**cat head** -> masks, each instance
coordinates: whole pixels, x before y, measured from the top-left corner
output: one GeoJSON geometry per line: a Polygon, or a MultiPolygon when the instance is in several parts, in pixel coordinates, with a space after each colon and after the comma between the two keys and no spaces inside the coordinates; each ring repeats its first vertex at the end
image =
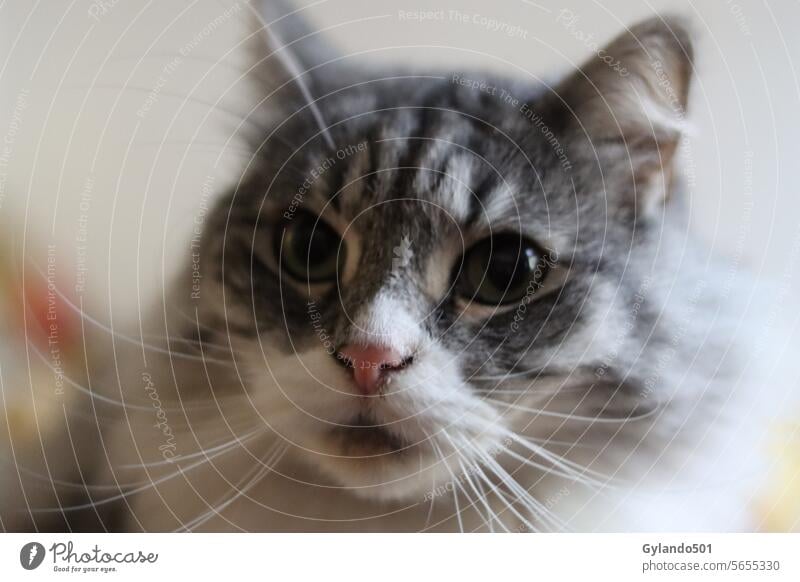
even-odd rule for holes
{"type": "Polygon", "coordinates": [[[475,74],[377,70],[334,54],[291,17],[282,29],[268,28],[258,69],[264,100],[257,114],[265,129],[252,146],[253,157],[237,186],[216,205],[202,241],[202,293],[197,293],[198,312],[232,340],[243,383],[265,424],[338,484],[368,498],[413,498],[477,462],[492,467],[524,437],[550,438],[570,428],[584,431],[592,418],[626,413],[644,403],[631,395],[651,322],[645,308],[632,320],[625,314],[665,245],[664,212],[673,190],[673,165],[682,130],[693,55],[685,28],[677,20],[652,19],[625,32],[578,70],[552,86],[475,74]]]}

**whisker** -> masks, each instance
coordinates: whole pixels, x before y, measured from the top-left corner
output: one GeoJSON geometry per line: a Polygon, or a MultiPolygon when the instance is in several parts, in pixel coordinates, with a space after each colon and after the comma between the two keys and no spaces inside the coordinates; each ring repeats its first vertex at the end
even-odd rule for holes
{"type": "Polygon", "coordinates": [[[492,516],[496,517],[496,516],[489,506],[484,496],[480,494],[469,477],[469,473],[462,460],[464,458],[459,451],[459,449],[447,433],[443,429],[442,433],[451,445],[452,446],[463,475],[470,487],[476,495],[476,499],[480,501],[487,511],[487,517],[488,521],[483,522],[489,527],[490,532],[495,532],[492,523],[492,516]]]}
{"type": "MultiPolygon", "coordinates": [[[[436,475],[433,467],[443,460],[435,447],[431,446],[435,459],[435,461],[430,465],[431,473],[431,501],[423,528],[419,531],[423,532],[428,530],[433,514],[436,495],[436,475]]],[[[423,434],[427,442],[431,442],[431,437],[419,421],[420,420],[415,418],[417,424],[420,430],[423,434]]],[[[420,466],[422,465],[422,448],[419,446],[420,466]]]]}
{"type": "MultiPolygon", "coordinates": [[[[453,497],[456,515],[460,533],[464,533],[464,529],[458,499],[458,494],[455,486],[453,489],[453,497]]],[[[439,457],[441,458],[445,468],[450,475],[454,482],[456,481],[455,476],[449,467],[447,461],[438,444],[434,440],[430,440],[431,444],[439,453],[439,457]]]]}
{"type": "Polygon", "coordinates": [[[606,481],[600,481],[592,480],[593,483],[603,487],[612,487],[609,483],[613,481],[614,477],[606,475],[597,471],[590,469],[554,453],[545,448],[534,445],[513,431],[505,430],[505,434],[510,438],[525,448],[533,453],[543,457],[558,466],[567,471],[572,470],[580,471],[581,478],[586,474],[595,476],[606,481]]]}
{"type": "MultiPolygon", "coordinates": [[[[498,513],[491,509],[491,514],[494,519],[506,533],[510,533],[510,532],[504,523],[500,518],[498,513]]],[[[488,504],[488,495],[481,482],[480,478],[476,475],[475,484],[480,492],[483,498],[487,499],[488,504]]],[[[469,463],[471,469],[478,472],[481,470],[477,462],[469,463]]],[[[494,531],[492,527],[491,531],[494,531]]]]}
{"type": "Polygon", "coordinates": [[[496,394],[501,395],[506,394],[514,396],[530,395],[541,396],[556,395],[564,393],[570,393],[583,392],[585,388],[577,386],[573,387],[559,388],[548,390],[534,389],[530,387],[520,388],[516,389],[512,388],[473,388],[473,391],[482,394],[496,394]]]}
{"type": "MultiPolygon", "coordinates": [[[[65,373],[59,373],[60,376],[66,384],[72,387],[92,399],[96,400],[119,407],[135,410],[151,410],[152,406],[139,405],[126,403],[120,400],[116,400],[101,394],[94,392],[65,373]]],[[[51,359],[39,350],[39,348],[32,343],[31,340],[27,340],[29,349],[40,359],[42,363],[54,373],[56,372],[55,367],[51,359]]]]}
{"type": "MultiPolygon", "coordinates": [[[[435,472],[431,470],[431,497],[430,506],[428,510],[425,522],[423,526],[422,531],[427,530],[429,526],[433,515],[436,497],[436,481],[435,472]]],[[[439,459],[437,454],[437,460],[442,460],[439,459]]]]}
{"type": "Polygon", "coordinates": [[[515,479],[494,460],[487,455],[484,455],[485,460],[489,464],[489,468],[501,479],[501,481],[511,488],[517,496],[517,500],[522,503],[530,510],[552,526],[559,530],[566,529],[566,525],[550,511],[540,502],[533,497],[527,489],[523,488],[519,482],[515,479]]]}
{"type": "MultiPolygon", "coordinates": [[[[264,131],[261,125],[237,112],[221,106],[217,103],[212,103],[193,96],[167,92],[162,90],[158,94],[159,98],[165,97],[179,100],[183,103],[192,103],[207,107],[210,111],[217,112],[230,118],[242,124],[248,125],[255,133],[259,135],[264,131]]],[[[140,93],[148,95],[153,91],[152,87],[141,87],[130,85],[121,86],[109,84],[98,84],[85,87],[71,87],[66,90],[79,91],[85,90],[94,91],[111,91],[140,93]]]]}
{"type": "Polygon", "coordinates": [[[86,503],[60,508],[47,508],[32,510],[38,513],[50,513],[66,511],[75,511],[87,509],[106,504],[140,493],[172,479],[177,476],[208,463],[213,459],[219,456],[227,453],[234,449],[230,448],[218,452],[185,468],[181,467],[176,471],[153,481],[152,480],[144,486],[132,489],[113,496],[94,501],[90,503],[86,503]]]}
{"type": "MultiPolygon", "coordinates": [[[[119,486],[115,485],[96,485],[80,482],[69,481],[56,478],[50,478],[28,468],[22,466],[18,466],[18,471],[27,475],[34,479],[41,481],[58,485],[62,487],[70,488],[85,491],[93,490],[102,491],[115,491],[119,490],[119,486]]],[[[141,481],[136,483],[122,484],[122,486],[140,486],[146,483],[146,481],[141,481]]]]}
{"type": "MultiPolygon", "coordinates": [[[[519,519],[532,531],[537,532],[541,530],[532,524],[527,518],[522,515],[513,507],[513,503],[508,501],[506,497],[503,493],[488,477],[481,469],[480,475],[501,502],[519,519]]],[[[468,442],[467,445],[470,446],[479,458],[483,458],[482,452],[468,442]]],[[[506,480],[503,476],[497,475],[501,482],[505,482],[506,480]]],[[[507,479],[512,479],[509,475],[507,479]]]]}
{"type": "Polygon", "coordinates": [[[527,370],[511,371],[502,374],[492,375],[478,375],[477,372],[468,377],[466,381],[492,381],[497,380],[504,381],[510,379],[530,377],[533,381],[543,377],[563,377],[570,374],[556,370],[540,368],[527,370]]]}
{"type": "Polygon", "coordinates": [[[117,466],[121,469],[127,469],[147,467],[154,467],[168,465],[174,465],[181,461],[213,453],[225,449],[234,448],[252,440],[258,434],[264,432],[263,429],[256,429],[240,437],[219,445],[193,453],[180,455],[174,459],[167,459],[159,461],[147,463],[124,464],[117,466]]]}
{"type": "Polygon", "coordinates": [[[300,70],[299,65],[288,45],[284,45],[275,27],[271,28],[263,19],[257,11],[252,11],[261,26],[266,31],[265,38],[272,51],[266,58],[276,55],[298,86],[302,95],[310,109],[315,120],[328,146],[332,151],[336,149],[335,143],[330,134],[329,129],[317,104],[303,78],[304,72],[300,70]]]}
{"type": "Polygon", "coordinates": [[[528,507],[533,509],[544,518],[553,523],[559,528],[563,528],[567,526],[556,518],[552,516],[552,512],[548,511],[546,507],[532,496],[529,491],[522,487],[517,480],[512,477],[496,460],[486,453],[479,450],[476,446],[471,444],[469,440],[465,440],[466,444],[472,447],[485,461],[494,472],[503,482],[514,490],[521,501],[525,502],[528,507]]]}
{"type": "MultiPolygon", "coordinates": [[[[185,354],[178,352],[173,353],[169,350],[150,345],[141,340],[130,337],[103,324],[83,311],[83,309],[74,304],[69,297],[65,295],[56,287],[53,288],[55,294],[64,301],[65,305],[76,314],[83,321],[87,321],[97,328],[122,341],[135,345],[140,346],[152,352],[164,354],[170,356],[192,360],[200,360],[196,355],[185,354]]],[[[36,261],[31,263],[43,281],[46,281],[46,275],[36,261]]],[[[230,365],[229,362],[222,360],[219,361],[209,358],[205,360],[222,365],[230,365]]],[[[119,402],[111,402],[119,404],[119,402]]]]}
{"type": "Polygon", "coordinates": [[[529,458],[524,457],[506,448],[504,453],[517,460],[525,465],[541,470],[544,474],[557,476],[585,485],[592,488],[592,485],[604,486],[600,483],[596,483],[589,479],[584,478],[580,473],[572,469],[560,470],[555,469],[551,466],[541,464],[536,462],[529,458]]]}
{"type": "Polygon", "coordinates": [[[593,417],[578,415],[570,413],[562,413],[519,405],[492,398],[485,398],[483,399],[512,409],[539,415],[556,418],[594,423],[601,423],[614,424],[638,421],[647,419],[655,414],[659,411],[658,406],[642,414],[636,415],[632,414],[626,417],[612,418],[599,416],[593,417]]]}

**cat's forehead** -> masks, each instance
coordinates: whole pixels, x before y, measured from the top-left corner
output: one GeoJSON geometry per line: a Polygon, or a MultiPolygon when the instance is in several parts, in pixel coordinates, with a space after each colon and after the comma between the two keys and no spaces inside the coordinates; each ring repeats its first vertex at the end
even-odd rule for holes
{"type": "Polygon", "coordinates": [[[308,205],[327,207],[349,220],[369,220],[371,216],[389,213],[401,221],[405,213],[426,217],[434,223],[445,221],[459,226],[501,224],[525,221],[547,209],[539,174],[516,140],[489,122],[444,106],[434,107],[420,105],[395,108],[374,113],[339,131],[335,151],[323,151],[308,157],[306,175],[312,177],[314,183],[307,189],[308,205]]]}
{"type": "Polygon", "coordinates": [[[303,207],[332,216],[348,227],[363,229],[417,229],[421,237],[453,226],[461,231],[478,230],[477,236],[496,229],[521,230],[546,243],[556,220],[574,214],[574,208],[559,208],[577,203],[571,191],[562,185],[557,157],[538,131],[521,122],[517,111],[510,111],[495,100],[487,102],[484,95],[445,82],[414,92],[406,83],[391,90],[377,91],[372,87],[336,93],[336,98],[320,102],[328,130],[323,136],[316,125],[284,124],[276,137],[267,141],[268,159],[260,173],[257,198],[263,200],[263,185],[268,183],[267,200],[279,212],[303,207]]]}

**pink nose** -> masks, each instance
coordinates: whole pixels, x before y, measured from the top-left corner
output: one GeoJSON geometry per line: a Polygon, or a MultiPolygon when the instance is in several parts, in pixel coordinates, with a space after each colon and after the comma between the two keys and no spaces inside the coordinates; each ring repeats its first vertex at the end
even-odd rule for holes
{"type": "Polygon", "coordinates": [[[384,347],[372,345],[365,346],[347,345],[338,354],[340,360],[351,369],[355,383],[361,395],[368,396],[377,394],[383,383],[387,373],[405,368],[410,362],[412,358],[403,358],[397,351],[384,347]]]}

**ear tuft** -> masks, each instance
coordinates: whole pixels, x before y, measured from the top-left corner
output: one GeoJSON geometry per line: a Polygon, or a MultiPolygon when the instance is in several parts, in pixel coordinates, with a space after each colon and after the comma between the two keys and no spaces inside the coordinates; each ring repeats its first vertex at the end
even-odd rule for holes
{"type": "Polygon", "coordinates": [[[693,66],[693,51],[690,33],[686,22],[678,17],[655,17],[634,26],[620,35],[588,62],[561,87],[560,95],[572,110],[577,122],[587,131],[592,139],[612,139],[622,136],[628,140],[649,137],[658,142],[676,141],[686,127],[685,115],[693,66]]]}
{"type": "Polygon", "coordinates": [[[632,27],[614,40],[560,86],[558,96],[566,107],[564,123],[574,147],[591,152],[591,157],[601,159],[607,180],[613,174],[619,179],[616,188],[632,192],[626,199],[632,202],[637,214],[648,215],[668,198],[673,188],[674,160],[682,136],[688,129],[685,115],[693,66],[693,49],[687,25],[679,18],[655,17],[632,27]]]}

